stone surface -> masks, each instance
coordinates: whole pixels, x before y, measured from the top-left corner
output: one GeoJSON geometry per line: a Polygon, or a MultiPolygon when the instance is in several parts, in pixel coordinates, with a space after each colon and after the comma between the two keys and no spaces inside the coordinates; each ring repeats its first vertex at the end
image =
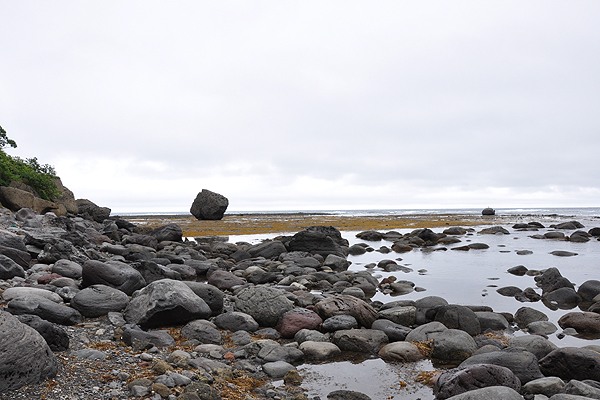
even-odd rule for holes
{"type": "Polygon", "coordinates": [[[200,220],[218,220],[222,219],[229,204],[228,199],[224,196],[206,189],[202,189],[202,191],[198,193],[190,208],[190,213],[200,220]]]}
{"type": "Polygon", "coordinates": [[[390,341],[385,333],[381,331],[368,329],[353,329],[347,330],[336,331],[333,335],[332,342],[338,346],[343,351],[349,351],[374,354],[377,354],[383,345],[387,344],[390,341]]]}
{"type": "Polygon", "coordinates": [[[315,361],[321,361],[333,358],[340,355],[341,351],[339,347],[333,343],[327,342],[304,341],[300,344],[299,348],[304,354],[305,359],[315,361]]]}
{"type": "Polygon", "coordinates": [[[187,286],[182,282],[168,279],[164,279],[153,282],[135,293],[124,312],[124,316],[127,322],[149,328],[152,327],[180,325],[196,319],[204,319],[210,317],[212,312],[208,305],[187,286]]]}
{"type": "Polygon", "coordinates": [[[434,392],[436,400],[442,400],[470,391],[486,387],[503,386],[510,388],[520,393],[521,388],[521,382],[510,369],[501,366],[489,364],[478,364],[469,366],[453,371],[445,372],[441,374],[435,383],[434,388],[434,392]]]}
{"type": "Polygon", "coordinates": [[[20,322],[17,318],[6,312],[0,310],[0,393],[18,389],[23,386],[41,383],[47,378],[54,378],[58,372],[57,362],[50,348],[42,336],[34,329],[20,322]]]}
{"type": "Polygon", "coordinates": [[[181,329],[181,334],[185,337],[189,339],[193,339],[198,340],[202,344],[222,344],[223,340],[221,333],[216,329],[207,321],[203,320],[196,320],[188,323],[183,327],[181,329]]]}
{"type": "Polygon", "coordinates": [[[394,342],[388,344],[381,348],[378,354],[383,359],[387,361],[404,362],[415,362],[420,360],[424,358],[424,356],[420,351],[417,346],[412,343],[408,342],[394,342]]]}
{"type": "Polygon", "coordinates": [[[543,377],[538,364],[538,360],[535,355],[523,349],[517,348],[507,348],[502,350],[498,351],[475,355],[467,359],[461,363],[460,367],[478,364],[490,364],[499,365],[510,369],[520,380],[523,385],[532,380],[538,379],[543,377]]]}
{"type": "Polygon", "coordinates": [[[491,386],[493,387],[488,387],[469,391],[449,398],[447,399],[456,400],[523,400],[523,398],[518,392],[511,388],[503,386],[491,386]]]}
{"type": "Polygon", "coordinates": [[[129,304],[129,297],[124,292],[112,287],[104,285],[93,285],[78,292],[71,301],[71,306],[80,312],[84,317],[99,317],[105,315],[112,311],[118,312],[124,309],[129,304]]]}
{"type": "Polygon", "coordinates": [[[467,307],[459,305],[448,305],[439,307],[434,320],[443,323],[447,328],[463,330],[473,336],[478,335],[481,331],[481,327],[476,314],[472,310],[467,307]]]}
{"type": "Polygon", "coordinates": [[[532,353],[540,360],[541,359],[554,350],[557,349],[557,346],[544,337],[536,335],[529,335],[527,336],[519,336],[511,338],[509,341],[508,347],[514,347],[523,348],[532,353]]]}
{"type": "Polygon", "coordinates": [[[573,328],[579,333],[600,333],[600,314],[593,312],[570,312],[560,317],[558,321],[559,326],[564,329],[569,328],[573,328]]]}
{"type": "Polygon", "coordinates": [[[167,241],[177,242],[181,242],[183,233],[181,227],[176,224],[166,224],[168,225],[161,226],[154,229],[149,233],[150,236],[155,237],[158,242],[167,241]]]}
{"type": "Polygon", "coordinates": [[[43,297],[32,295],[16,298],[8,303],[6,310],[14,315],[23,315],[25,314],[36,315],[48,321],[62,325],[75,325],[81,323],[83,319],[82,315],[75,309],[67,306],[58,304],[43,297]]]}
{"type": "Polygon", "coordinates": [[[430,356],[434,359],[457,364],[468,358],[476,352],[477,346],[474,340],[467,332],[456,329],[447,329],[433,337],[433,350],[430,356]]]}
{"type": "Polygon", "coordinates": [[[284,338],[293,338],[296,333],[302,329],[316,330],[323,322],[321,318],[314,311],[303,308],[296,308],[285,313],[282,317],[280,322],[277,327],[278,330],[284,338]]]}
{"type": "Polygon", "coordinates": [[[411,331],[411,329],[407,327],[393,322],[385,319],[379,319],[374,321],[370,329],[380,330],[384,332],[388,337],[391,342],[400,341],[404,341],[406,337],[411,331]]]}
{"type": "Polygon", "coordinates": [[[600,353],[588,349],[571,347],[559,348],[551,352],[539,361],[539,366],[542,373],[547,376],[557,376],[564,380],[572,380],[570,379],[584,380],[588,379],[600,381],[600,353]]]}
{"type": "Polygon", "coordinates": [[[234,311],[230,312],[223,313],[214,318],[213,322],[221,329],[228,330],[234,332],[240,330],[251,332],[258,330],[259,324],[255,321],[253,317],[248,314],[234,311]]]}
{"type": "Polygon", "coordinates": [[[293,302],[288,299],[283,291],[271,287],[259,285],[242,289],[236,296],[235,301],[235,310],[251,315],[260,326],[267,327],[272,327],[276,326],[281,317],[287,312],[294,308],[293,302]]]}
{"type": "Polygon", "coordinates": [[[557,377],[544,377],[527,383],[523,386],[523,390],[525,393],[536,394],[541,394],[550,397],[560,392],[565,385],[565,382],[561,379],[557,377]]]}
{"type": "Polygon", "coordinates": [[[350,315],[354,317],[360,325],[365,327],[370,328],[373,322],[377,319],[378,315],[376,311],[366,302],[353,296],[343,295],[336,296],[327,298],[319,302],[315,305],[316,311],[324,320],[335,315],[350,315]]]}
{"type": "Polygon", "coordinates": [[[111,261],[103,262],[91,260],[84,263],[82,269],[82,287],[86,287],[97,284],[101,284],[117,288],[128,295],[132,295],[133,292],[146,286],[146,282],[140,273],[136,269],[125,263],[117,261],[111,261]]]}

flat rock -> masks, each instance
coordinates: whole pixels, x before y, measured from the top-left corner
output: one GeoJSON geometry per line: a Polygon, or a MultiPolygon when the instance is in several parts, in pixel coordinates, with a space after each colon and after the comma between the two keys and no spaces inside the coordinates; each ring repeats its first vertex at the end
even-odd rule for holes
{"type": "Polygon", "coordinates": [[[110,312],[118,312],[123,310],[129,303],[129,297],[123,292],[115,288],[104,285],[93,285],[78,292],[71,301],[71,306],[80,312],[83,316],[92,318],[106,315],[110,312]]]}
{"type": "Polygon", "coordinates": [[[507,348],[499,351],[475,355],[467,359],[461,363],[460,367],[478,364],[490,364],[499,365],[510,369],[520,380],[523,385],[532,380],[542,378],[543,376],[538,365],[538,359],[534,354],[519,348],[507,348]]]}
{"type": "Polygon", "coordinates": [[[386,345],[382,347],[378,354],[383,359],[387,361],[404,362],[415,362],[421,360],[425,358],[417,346],[412,343],[408,342],[394,342],[386,345]]]}

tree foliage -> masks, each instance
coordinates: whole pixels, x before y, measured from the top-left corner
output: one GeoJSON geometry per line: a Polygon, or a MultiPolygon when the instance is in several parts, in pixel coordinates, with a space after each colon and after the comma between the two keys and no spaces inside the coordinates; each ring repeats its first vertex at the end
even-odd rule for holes
{"type": "Polygon", "coordinates": [[[26,184],[32,188],[45,200],[51,200],[60,196],[61,194],[54,181],[57,176],[53,166],[46,164],[40,164],[36,157],[25,159],[15,156],[11,156],[5,153],[3,149],[7,146],[15,148],[18,146],[14,140],[8,138],[5,130],[0,125],[0,186],[9,186],[12,181],[20,181],[26,184]]]}

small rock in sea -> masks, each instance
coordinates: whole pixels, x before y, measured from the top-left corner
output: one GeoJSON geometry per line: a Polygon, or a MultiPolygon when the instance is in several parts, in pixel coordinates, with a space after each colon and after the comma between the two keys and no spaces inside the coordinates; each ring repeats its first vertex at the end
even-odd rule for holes
{"type": "Polygon", "coordinates": [[[553,251],[548,254],[550,254],[561,257],[567,257],[579,255],[577,253],[566,251],[556,250],[558,251],[553,251]]]}
{"type": "Polygon", "coordinates": [[[482,210],[482,215],[487,216],[491,216],[495,215],[495,210],[492,208],[488,207],[482,210]]]}

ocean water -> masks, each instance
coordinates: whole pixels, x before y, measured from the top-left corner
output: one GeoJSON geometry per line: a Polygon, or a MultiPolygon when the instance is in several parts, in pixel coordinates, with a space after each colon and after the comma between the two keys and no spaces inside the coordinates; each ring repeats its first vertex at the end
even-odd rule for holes
{"type": "MultiPolygon", "coordinates": [[[[491,306],[494,311],[515,313],[520,307],[529,307],[543,311],[559,330],[547,338],[560,347],[572,346],[579,347],[591,344],[600,345],[600,337],[561,336],[557,321],[565,313],[581,309],[558,309],[552,305],[541,302],[519,302],[514,298],[500,295],[496,290],[506,286],[514,286],[524,289],[529,287],[541,294],[532,275],[516,276],[506,272],[511,267],[523,265],[530,270],[540,271],[554,266],[578,288],[586,280],[600,280],[600,242],[595,238],[585,243],[577,243],[564,240],[536,239],[530,236],[555,230],[550,225],[575,219],[582,223],[585,231],[600,226],[600,208],[540,209],[496,209],[497,215],[509,215],[511,222],[502,226],[511,233],[491,235],[478,233],[484,226],[474,226],[474,232],[458,237],[462,243],[446,246],[437,246],[426,251],[418,249],[405,253],[382,253],[377,250],[384,246],[391,248],[393,243],[388,241],[368,242],[358,239],[355,231],[343,231],[342,235],[351,244],[367,243],[374,250],[361,255],[348,257],[351,271],[369,270],[380,280],[391,276],[412,282],[420,289],[405,295],[395,296],[378,292],[372,299],[387,302],[404,299],[416,300],[426,296],[440,296],[452,304],[491,306]],[[410,272],[386,272],[375,266],[384,259],[394,260],[400,265],[410,268],[410,272]],[[525,222],[539,221],[546,227],[537,231],[519,231],[512,228],[513,222],[525,222]],[[451,249],[471,243],[486,243],[490,248],[480,250],[458,251],[451,249]],[[578,254],[571,257],[560,257],[550,254],[557,249],[578,254]],[[529,250],[530,254],[520,256],[519,250],[529,250]]],[[[321,364],[304,364],[297,368],[305,379],[303,385],[308,395],[326,398],[327,393],[342,388],[363,392],[372,398],[433,399],[432,389],[414,382],[418,372],[438,369],[429,360],[407,364],[387,363],[377,357],[366,360],[355,360],[321,364]],[[405,382],[409,385],[404,387],[400,382],[405,382]]],[[[449,213],[479,215],[482,210],[462,209],[458,210],[400,210],[408,214],[445,214],[449,213]]],[[[256,243],[276,235],[235,235],[229,238],[230,242],[242,241],[256,243]]],[[[382,215],[386,212],[397,214],[398,210],[355,210],[336,212],[351,215],[382,215]]],[[[395,229],[402,234],[412,229],[395,229]]],[[[527,335],[522,330],[513,335],[527,335]]],[[[573,231],[561,231],[568,236],[573,231]]],[[[442,228],[433,231],[442,232],[442,228]]]]}

